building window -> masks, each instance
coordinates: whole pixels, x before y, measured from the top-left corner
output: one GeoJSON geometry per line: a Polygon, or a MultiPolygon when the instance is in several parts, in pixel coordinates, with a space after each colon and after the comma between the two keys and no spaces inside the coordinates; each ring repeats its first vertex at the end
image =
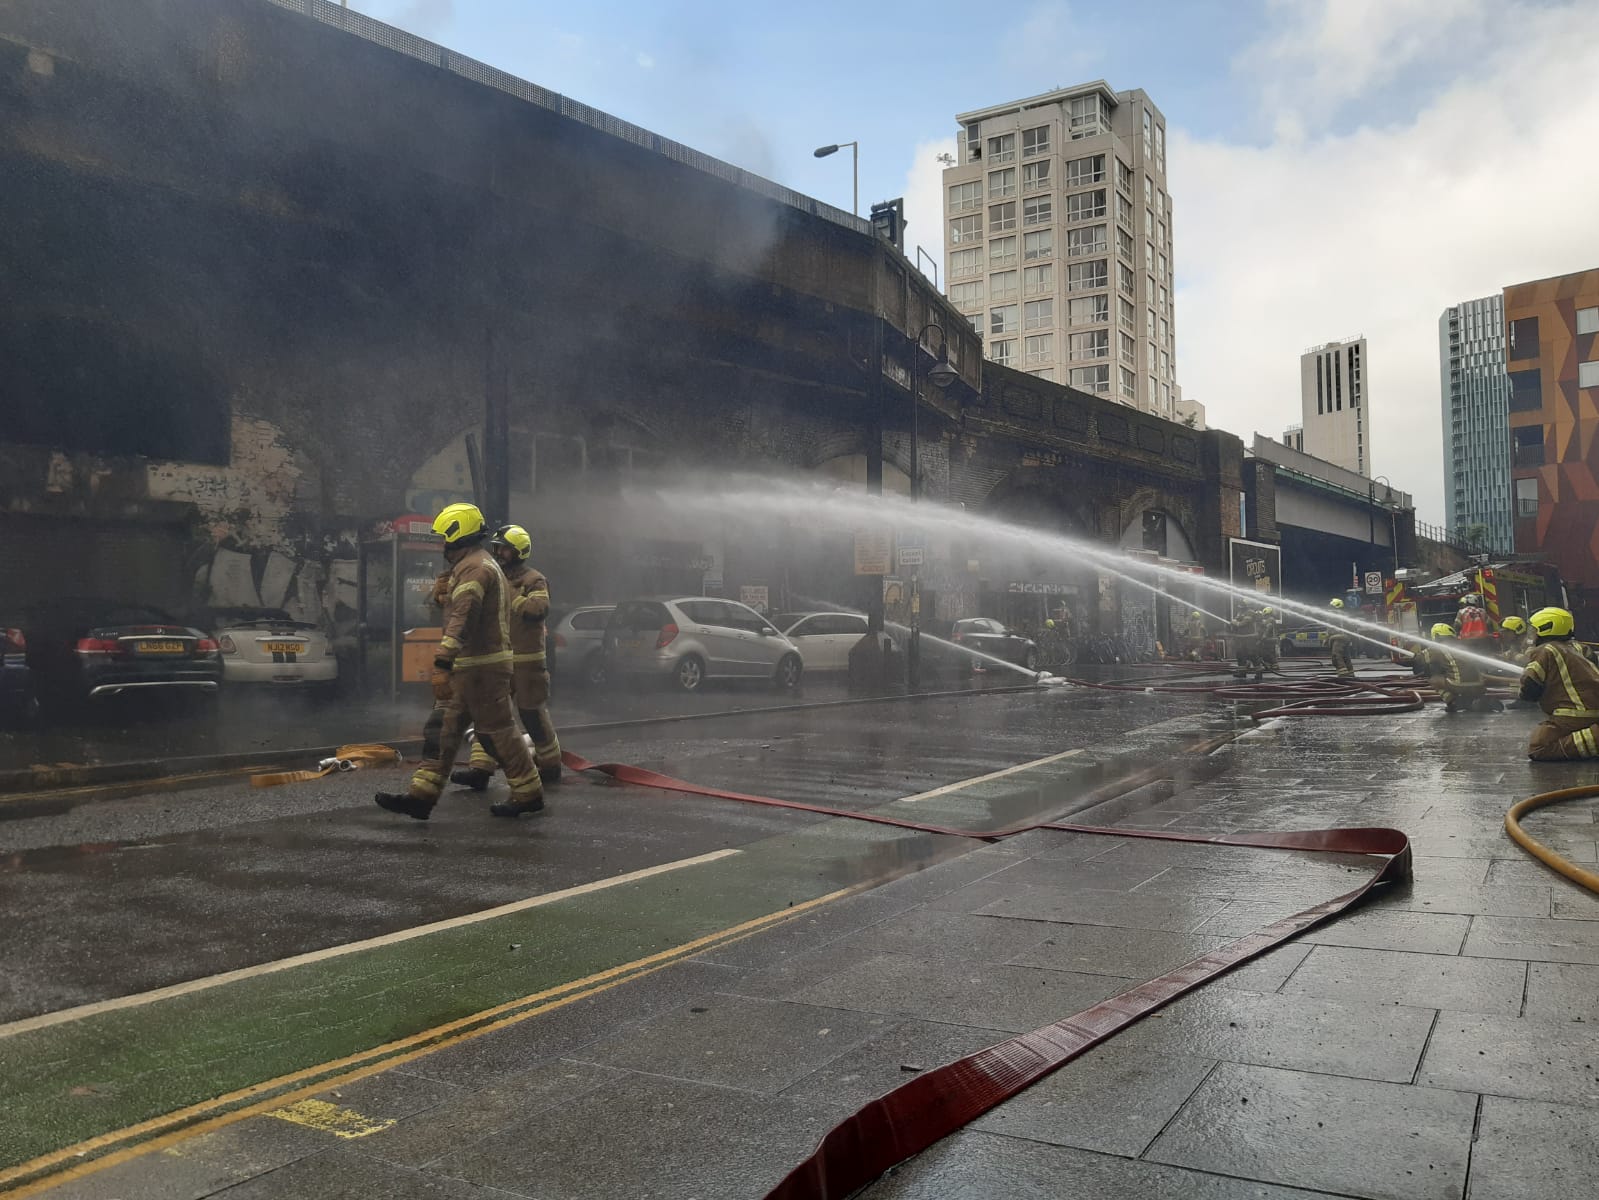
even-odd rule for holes
{"type": "Polygon", "coordinates": [[[989,350],[992,361],[1004,365],[1011,365],[1014,360],[1015,340],[997,341],[990,343],[989,350]]]}
{"type": "Polygon", "coordinates": [[[1069,320],[1072,325],[1079,325],[1108,323],[1109,313],[1109,295],[1100,295],[1071,299],[1069,307],[1069,320]]]}
{"type": "Polygon", "coordinates": [[[1024,365],[1034,366],[1053,361],[1053,333],[1024,337],[1024,365]]]}
{"type": "Polygon", "coordinates": [[[1316,360],[1317,414],[1323,416],[1325,411],[1323,359],[1322,355],[1317,355],[1316,360]]]}
{"type": "Polygon", "coordinates": [[[1579,364],[1578,371],[1578,387],[1585,389],[1599,388],[1599,361],[1587,361],[1579,364]]]}
{"type": "Polygon", "coordinates": [[[1052,298],[1026,302],[1024,308],[1024,330],[1035,330],[1052,328],[1054,323],[1052,298]]]}
{"type": "Polygon", "coordinates": [[[1134,303],[1130,300],[1125,298],[1119,298],[1118,302],[1119,310],[1119,325],[1125,330],[1134,330],[1136,323],[1136,311],[1134,303]]]}
{"type": "Polygon", "coordinates": [[[1159,385],[1160,389],[1161,402],[1163,409],[1169,413],[1171,409],[1170,389],[1170,385],[1164,382],[1159,385]]]}
{"type": "Polygon", "coordinates": [[[1023,205],[1023,226],[1047,225],[1052,222],[1053,214],[1051,197],[1037,197],[1024,200],[1023,205]]]}
{"type": "Polygon", "coordinates": [[[1014,230],[1017,224],[1016,210],[1017,206],[1014,201],[989,206],[988,214],[991,233],[999,233],[1014,230]]]}
{"type": "Polygon", "coordinates": [[[1109,116],[1108,107],[1098,95],[1072,97],[1069,103],[1070,135],[1073,140],[1095,135],[1109,129],[1109,116]]]}
{"type": "Polygon", "coordinates": [[[1519,468],[1539,467],[1545,465],[1545,453],[1544,428],[1541,424],[1512,428],[1513,446],[1512,466],[1519,468]]]}
{"type": "Polygon", "coordinates": [[[1157,278],[1164,282],[1167,279],[1169,270],[1169,261],[1167,256],[1163,253],[1158,255],[1158,265],[1157,278]]]}
{"type": "Polygon", "coordinates": [[[1107,263],[1104,259],[1100,261],[1073,263],[1069,264],[1068,281],[1069,291],[1091,290],[1104,288],[1108,285],[1107,263]]]}
{"type": "Polygon", "coordinates": [[[1165,148],[1164,127],[1157,124],[1154,129],[1155,139],[1155,158],[1163,171],[1165,167],[1165,148]]]}
{"type": "Polygon", "coordinates": [[[1106,193],[1104,189],[1077,193],[1068,196],[1067,220],[1073,221],[1104,216],[1106,209],[1106,193]]]}
{"type": "Polygon", "coordinates": [[[1025,191],[1043,190],[1049,188],[1051,181],[1051,160],[1045,159],[1023,164],[1023,186],[1025,191]]]}
{"type": "Polygon", "coordinates": [[[1068,257],[1081,257],[1106,253],[1108,248],[1107,237],[1107,225],[1100,224],[1093,226],[1069,228],[1067,234],[1068,257]]]}
{"type": "Polygon", "coordinates": [[[1576,333],[1580,335],[1587,334],[1599,333],[1599,307],[1576,309],[1576,333]]]}
{"type": "Polygon", "coordinates": [[[990,172],[988,179],[989,195],[993,200],[1016,195],[1016,169],[1012,167],[990,172]]]}
{"type": "Polygon", "coordinates": [[[1119,335],[1119,350],[1121,362],[1136,366],[1136,338],[1122,331],[1119,335]]]}
{"type": "Polygon", "coordinates": [[[1543,405],[1540,369],[1536,369],[1508,372],[1511,389],[1508,406],[1510,412],[1540,411],[1543,405]]]}
{"type": "Polygon", "coordinates": [[[1097,330],[1083,333],[1070,334],[1069,351],[1070,360],[1075,362],[1101,359],[1110,357],[1109,330],[1097,330]]]}
{"type": "Polygon", "coordinates": [[[1166,318],[1163,317],[1159,319],[1159,343],[1164,347],[1169,346],[1170,342],[1169,324],[1166,318]]]}
{"type": "Polygon", "coordinates": [[[1072,368],[1070,372],[1070,385],[1081,390],[1098,394],[1103,394],[1109,392],[1109,376],[1110,368],[1108,364],[1092,366],[1072,368]]]}
{"type": "Polygon", "coordinates": [[[1013,132],[988,139],[988,157],[990,163],[1004,163],[1014,161],[1016,156],[1016,136],[1013,132]]]}
{"type": "Polygon", "coordinates": [[[1142,112],[1143,134],[1143,148],[1146,158],[1153,156],[1153,118],[1150,110],[1146,107],[1142,112]]]}
{"type": "Polygon", "coordinates": [[[1133,262],[1134,256],[1134,241],[1132,235],[1125,229],[1118,227],[1117,232],[1117,246],[1119,256],[1129,264],[1133,262]]]}
{"type": "Polygon", "coordinates": [[[1119,381],[1121,395],[1128,400],[1136,400],[1136,374],[1132,371],[1122,366],[1119,370],[1119,381]]]}
{"type": "Polygon", "coordinates": [[[1024,158],[1046,155],[1050,152],[1050,127],[1046,125],[1027,129],[1022,131],[1022,153],[1024,158]]]}
{"type": "Polygon", "coordinates": [[[1027,267],[1023,271],[1023,288],[1026,295],[1032,296],[1050,293],[1054,287],[1054,264],[1049,264],[1027,267]]]}
{"type": "Polygon", "coordinates": [[[982,202],[982,185],[980,181],[953,185],[949,189],[949,210],[952,214],[980,209],[982,202]]]}
{"type": "Polygon", "coordinates": [[[1156,335],[1157,323],[1156,311],[1152,308],[1146,309],[1146,336],[1153,341],[1156,335]]]}
{"type": "Polygon", "coordinates": [[[1169,307],[1168,292],[1166,286],[1162,285],[1158,290],[1159,303],[1160,311],[1165,312],[1170,311],[1169,307]]]}
{"type": "Polygon", "coordinates": [[[1168,350],[1162,349],[1159,352],[1159,367],[1161,378],[1169,378],[1171,373],[1170,360],[1170,356],[1168,350]]]}
{"type": "Polygon", "coordinates": [[[1076,187],[1094,183],[1103,182],[1105,169],[1105,155],[1101,154],[1068,160],[1066,170],[1066,187],[1076,187]]]}
{"type": "Polygon", "coordinates": [[[1018,306],[1013,304],[990,308],[989,334],[1013,333],[1018,331],[1018,306]]]}
{"type": "Polygon", "coordinates": [[[1538,482],[1536,478],[1519,478],[1514,481],[1517,518],[1523,519],[1537,518],[1538,510],[1538,482]]]}
{"type": "MultiPolygon", "coordinates": [[[[1159,215],[1163,220],[1166,215],[1167,196],[1162,190],[1157,189],[1155,194],[1156,210],[1159,215]]],[[[1165,236],[1164,229],[1161,236],[1165,236]]]]}
{"type": "Polygon", "coordinates": [[[980,308],[984,299],[984,286],[982,280],[975,282],[952,284],[949,290],[949,300],[958,308],[980,308]]]}
{"type": "Polygon", "coordinates": [[[1512,360],[1523,360],[1539,357],[1539,326],[1537,317],[1529,317],[1510,322],[1509,327],[1508,358],[1512,360]]]}
{"type": "Polygon", "coordinates": [[[981,274],[983,269],[983,253],[980,246],[953,251],[949,258],[949,273],[952,278],[981,274]]]}
{"type": "Polygon", "coordinates": [[[1124,195],[1118,193],[1116,198],[1117,206],[1117,219],[1121,224],[1129,226],[1133,225],[1132,204],[1124,195]]]}
{"type": "Polygon", "coordinates": [[[1118,263],[1118,289],[1129,296],[1135,294],[1135,284],[1136,276],[1133,268],[1124,263],[1118,263]]]}
{"type": "Polygon", "coordinates": [[[1015,236],[994,238],[989,245],[990,256],[989,260],[991,268],[1013,266],[1017,261],[1017,240],[1015,236]]]}
{"type": "Polygon", "coordinates": [[[1333,404],[1334,411],[1342,411],[1343,405],[1342,400],[1343,396],[1342,389],[1342,358],[1336,354],[1332,354],[1333,404]]]}
{"type": "Polygon", "coordinates": [[[1054,382],[1055,376],[1054,368],[1048,368],[1030,372],[1031,375],[1045,381],[1054,382]]]}
{"type": "Polygon", "coordinates": [[[1144,262],[1145,269],[1153,272],[1155,261],[1155,250],[1152,242],[1146,242],[1146,252],[1144,262]]]}
{"type": "Polygon", "coordinates": [[[952,244],[959,245],[982,239],[983,231],[981,214],[972,216],[960,217],[950,221],[951,238],[952,244]]]}
{"type": "Polygon", "coordinates": [[[1147,206],[1151,204],[1155,190],[1152,178],[1146,174],[1144,181],[1144,201],[1147,206]]]}
{"type": "Polygon", "coordinates": [[[1146,353],[1146,365],[1147,369],[1151,374],[1155,371],[1157,366],[1156,347],[1152,341],[1145,341],[1146,353]]]}
{"type": "Polygon", "coordinates": [[[993,274],[990,279],[991,296],[994,301],[1014,300],[1017,294],[1018,274],[1015,269],[993,274]]]}
{"type": "Polygon", "coordinates": [[[1053,230],[1042,231],[1024,234],[1024,244],[1023,255],[1025,260],[1033,260],[1054,257],[1054,247],[1053,230]]]}
{"type": "Polygon", "coordinates": [[[973,122],[965,125],[966,143],[966,160],[970,162],[980,160],[982,155],[981,144],[981,122],[973,122]]]}
{"type": "Polygon", "coordinates": [[[1117,187],[1130,196],[1134,186],[1134,174],[1132,168],[1118,158],[1116,162],[1117,170],[1117,187]]]}

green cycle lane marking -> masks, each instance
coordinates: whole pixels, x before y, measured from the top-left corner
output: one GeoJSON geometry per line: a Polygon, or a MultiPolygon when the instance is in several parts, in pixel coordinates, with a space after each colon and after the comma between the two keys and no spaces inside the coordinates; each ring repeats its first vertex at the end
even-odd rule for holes
{"type": "MultiPolygon", "coordinates": [[[[929,836],[840,818],[763,840],[727,856],[541,903],[469,923],[443,922],[414,937],[406,930],[345,952],[239,974],[210,986],[177,985],[169,994],[137,1004],[90,1006],[71,1020],[44,1019],[0,1039],[0,1077],[8,1081],[8,1102],[0,1113],[0,1187],[19,1164],[271,1080],[348,1058],[645,959],[818,899],[871,883],[874,864],[899,865],[892,842],[929,836]]],[[[1050,757],[1022,770],[975,777],[963,810],[960,790],[940,790],[935,803],[896,801],[879,809],[927,820],[933,808],[970,824],[998,826],[1039,811],[1068,784],[1095,778],[1105,763],[1086,755],[1050,757]]]]}

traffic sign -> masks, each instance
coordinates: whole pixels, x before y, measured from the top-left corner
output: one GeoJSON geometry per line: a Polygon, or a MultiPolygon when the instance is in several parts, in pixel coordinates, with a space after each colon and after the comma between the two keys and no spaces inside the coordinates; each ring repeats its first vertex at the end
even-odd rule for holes
{"type": "Polygon", "coordinates": [[[1384,579],[1381,571],[1371,571],[1364,574],[1364,589],[1367,595],[1384,595],[1384,579]]]}
{"type": "Polygon", "coordinates": [[[924,564],[924,549],[920,546],[900,546],[897,553],[898,565],[902,567],[920,566],[924,564]]]}

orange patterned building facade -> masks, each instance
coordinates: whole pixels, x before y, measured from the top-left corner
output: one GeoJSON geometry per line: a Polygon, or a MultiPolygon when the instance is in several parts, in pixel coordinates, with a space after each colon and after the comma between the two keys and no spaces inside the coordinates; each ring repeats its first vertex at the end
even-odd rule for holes
{"type": "Polygon", "coordinates": [[[1537,555],[1557,565],[1564,579],[1592,596],[1599,591],[1599,388],[1599,268],[1507,287],[1503,292],[1506,327],[1506,356],[1510,382],[1509,414],[1516,553],[1537,555]]]}

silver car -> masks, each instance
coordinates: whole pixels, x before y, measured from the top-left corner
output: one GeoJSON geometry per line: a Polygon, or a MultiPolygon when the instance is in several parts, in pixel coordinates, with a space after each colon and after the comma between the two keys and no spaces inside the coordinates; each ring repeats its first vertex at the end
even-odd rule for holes
{"type": "Polygon", "coordinates": [[[586,686],[598,686],[605,678],[603,648],[605,630],[614,605],[592,605],[553,613],[548,627],[547,652],[549,669],[552,675],[559,672],[563,678],[573,679],[586,686]]]}
{"type": "Polygon", "coordinates": [[[707,678],[767,678],[780,689],[797,688],[805,666],[799,649],[755,610],[735,601],[706,597],[632,599],[616,606],[605,633],[605,669],[610,680],[639,676],[668,679],[684,692],[697,691],[707,678]]]}
{"type": "Polygon", "coordinates": [[[815,612],[803,614],[784,614],[775,619],[785,635],[800,650],[806,669],[812,673],[848,671],[850,651],[868,634],[868,620],[863,614],[843,612],[815,612]]]}

